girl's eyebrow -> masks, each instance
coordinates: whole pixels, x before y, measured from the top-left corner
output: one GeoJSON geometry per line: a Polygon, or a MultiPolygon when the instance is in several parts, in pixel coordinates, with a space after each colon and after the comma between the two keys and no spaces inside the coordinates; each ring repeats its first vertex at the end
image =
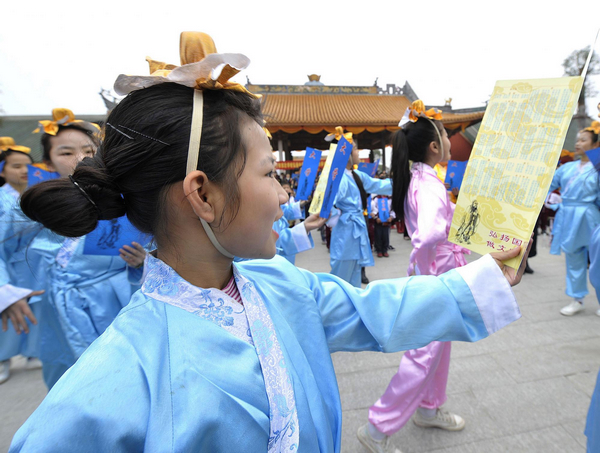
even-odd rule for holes
{"type": "Polygon", "coordinates": [[[272,156],[268,156],[270,157],[265,157],[261,162],[261,164],[267,164],[274,165],[276,161],[272,156]]]}

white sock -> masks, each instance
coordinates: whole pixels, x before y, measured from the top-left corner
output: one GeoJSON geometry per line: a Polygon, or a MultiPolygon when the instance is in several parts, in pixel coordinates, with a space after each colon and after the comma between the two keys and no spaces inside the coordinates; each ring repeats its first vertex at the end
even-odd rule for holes
{"type": "Polygon", "coordinates": [[[383,433],[380,432],[373,424],[369,422],[368,426],[368,430],[370,435],[376,442],[380,442],[384,440],[387,436],[383,433]]]}
{"type": "Polygon", "coordinates": [[[581,299],[574,299],[575,301],[582,305],[583,305],[583,300],[581,299]]]}
{"type": "Polygon", "coordinates": [[[429,409],[421,407],[418,407],[419,414],[423,417],[426,418],[430,418],[428,419],[434,418],[437,412],[437,409],[429,409]]]}

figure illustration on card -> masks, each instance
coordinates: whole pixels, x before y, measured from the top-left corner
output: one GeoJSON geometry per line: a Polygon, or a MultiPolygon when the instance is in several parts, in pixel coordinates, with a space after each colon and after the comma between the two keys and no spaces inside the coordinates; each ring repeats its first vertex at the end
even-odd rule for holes
{"type": "Polygon", "coordinates": [[[478,211],[478,205],[477,200],[474,200],[470,206],[468,212],[464,216],[462,220],[461,224],[456,235],[457,242],[470,244],[470,239],[475,233],[480,219],[480,215],[478,211]]]}

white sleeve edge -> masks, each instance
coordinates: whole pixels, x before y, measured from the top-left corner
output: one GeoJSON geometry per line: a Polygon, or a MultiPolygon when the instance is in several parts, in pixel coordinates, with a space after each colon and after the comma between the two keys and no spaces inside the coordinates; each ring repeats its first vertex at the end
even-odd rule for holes
{"type": "Polygon", "coordinates": [[[520,318],[521,313],[510,285],[493,258],[489,255],[486,255],[476,261],[465,266],[456,269],[469,287],[487,330],[491,334],[520,318]]]}
{"type": "Polygon", "coordinates": [[[292,238],[296,246],[298,253],[311,249],[313,246],[310,241],[308,234],[306,230],[304,222],[303,222],[291,228],[291,232],[292,238]]]}
{"type": "Polygon", "coordinates": [[[0,287],[0,313],[11,305],[20,300],[27,297],[32,291],[31,289],[15,287],[14,285],[6,284],[0,287]]]}

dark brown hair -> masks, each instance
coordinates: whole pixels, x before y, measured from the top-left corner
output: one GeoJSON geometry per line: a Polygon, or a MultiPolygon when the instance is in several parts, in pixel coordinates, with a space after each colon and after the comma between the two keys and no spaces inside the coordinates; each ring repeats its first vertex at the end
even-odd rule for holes
{"type": "Polygon", "coordinates": [[[436,142],[440,146],[438,133],[443,134],[443,124],[439,121],[433,120],[434,125],[426,119],[423,118],[413,123],[408,123],[401,129],[394,133],[392,140],[392,154],[391,177],[393,186],[392,207],[396,214],[397,219],[402,222],[405,218],[404,205],[410,183],[411,177],[410,161],[415,162],[424,162],[427,156],[427,151],[431,142],[436,142]],[[438,131],[434,130],[437,126],[438,131]]]}
{"type": "MultiPolygon", "coordinates": [[[[153,235],[158,244],[166,235],[165,199],[169,186],[185,178],[193,103],[193,89],[173,83],[165,83],[148,88],[132,92],[116,106],[108,118],[103,142],[93,158],[86,158],[79,164],[71,177],[92,200],[98,210],[68,178],[46,181],[26,190],[21,199],[21,207],[26,215],[58,234],[69,237],[78,237],[95,230],[98,220],[117,218],[126,214],[131,223],[141,231],[153,235]]],[[[237,179],[244,168],[246,155],[241,133],[241,124],[244,119],[251,119],[263,126],[259,101],[248,94],[229,90],[205,90],[204,95],[203,121],[198,168],[225,191],[227,211],[231,221],[239,208],[239,197],[237,179]],[[235,165],[241,155],[243,164],[235,165]]]]}

